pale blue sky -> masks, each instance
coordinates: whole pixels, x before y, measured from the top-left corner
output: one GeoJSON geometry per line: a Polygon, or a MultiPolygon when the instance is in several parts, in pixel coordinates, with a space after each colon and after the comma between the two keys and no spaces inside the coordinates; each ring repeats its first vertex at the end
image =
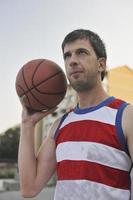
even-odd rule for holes
{"type": "Polygon", "coordinates": [[[21,118],[21,106],[15,91],[15,80],[17,72],[23,64],[32,59],[39,58],[46,58],[51,59],[56,62],[64,68],[64,67],[60,45],[64,37],[68,32],[78,28],[86,28],[96,32],[102,37],[106,45],[108,56],[108,68],[110,68],[126,64],[133,68],[133,11],[133,0],[0,0],[0,89],[1,93],[0,98],[0,133],[5,130],[19,123],[21,118]]]}

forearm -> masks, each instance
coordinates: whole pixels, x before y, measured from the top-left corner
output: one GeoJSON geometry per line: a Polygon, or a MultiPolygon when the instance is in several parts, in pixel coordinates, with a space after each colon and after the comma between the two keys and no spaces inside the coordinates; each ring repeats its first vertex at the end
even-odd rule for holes
{"type": "Polygon", "coordinates": [[[30,190],[32,185],[33,188],[33,186],[35,181],[36,175],[36,159],[34,147],[34,126],[29,124],[22,124],[21,127],[20,141],[19,148],[18,162],[19,166],[19,171],[20,179],[21,189],[23,193],[23,190],[30,190]]]}

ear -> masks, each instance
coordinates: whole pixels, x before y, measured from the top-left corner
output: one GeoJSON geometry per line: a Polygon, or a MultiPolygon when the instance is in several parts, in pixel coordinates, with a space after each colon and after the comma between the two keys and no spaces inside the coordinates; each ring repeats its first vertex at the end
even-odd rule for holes
{"type": "Polygon", "coordinates": [[[99,63],[99,67],[98,71],[101,72],[106,71],[106,59],[103,57],[102,57],[98,59],[99,63]]]}

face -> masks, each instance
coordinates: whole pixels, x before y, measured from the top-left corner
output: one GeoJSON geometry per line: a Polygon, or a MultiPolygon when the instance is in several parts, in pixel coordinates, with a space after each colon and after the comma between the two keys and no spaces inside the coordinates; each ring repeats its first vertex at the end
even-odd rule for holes
{"type": "Polygon", "coordinates": [[[100,63],[90,43],[87,39],[79,39],[75,41],[70,43],[67,43],[64,48],[64,57],[66,72],[68,79],[72,87],[78,92],[82,92],[91,90],[96,85],[98,80],[100,76],[99,70],[100,68],[100,63]]]}

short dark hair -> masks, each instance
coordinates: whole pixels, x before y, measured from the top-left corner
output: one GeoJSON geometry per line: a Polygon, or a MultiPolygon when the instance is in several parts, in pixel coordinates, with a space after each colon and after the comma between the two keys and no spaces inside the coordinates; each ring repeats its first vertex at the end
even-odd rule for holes
{"type": "MultiPolygon", "coordinates": [[[[64,48],[67,43],[70,43],[78,39],[85,39],[89,40],[96,54],[97,58],[105,57],[103,58],[107,59],[107,55],[105,45],[101,38],[100,39],[99,35],[89,30],[83,29],[78,29],[76,30],[75,30],[67,34],[62,43],[62,50],[64,53],[64,48]]],[[[101,80],[103,80],[106,73],[106,71],[103,71],[101,74],[101,80]]]]}

